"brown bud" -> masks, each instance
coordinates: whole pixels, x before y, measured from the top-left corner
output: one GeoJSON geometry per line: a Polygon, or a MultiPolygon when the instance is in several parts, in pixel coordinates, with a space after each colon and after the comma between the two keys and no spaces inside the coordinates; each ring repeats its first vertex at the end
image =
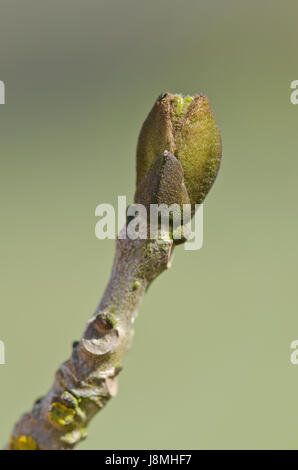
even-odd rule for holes
{"type": "Polygon", "coordinates": [[[173,154],[182,165],[185,185],[191,204],[201,204],[212,186],[218,171],[222,154],[220,133],[217,127],[212,109],[206,96],[200,94],[193,97],[163,93],[156,101],[142,127],[139,137],[137,148],[137,186],[138,186],[157,157],[164,154],[165,150],[173,154]]]}
{"type": "Polygon", "coordinates": [[[101,334],[106,334],[116,326],[116,322],[114,317],[112,314],[108,313],[101,313],[96,316],[96,317],[94,321],[94,325],[97,331],[101,334]]]}

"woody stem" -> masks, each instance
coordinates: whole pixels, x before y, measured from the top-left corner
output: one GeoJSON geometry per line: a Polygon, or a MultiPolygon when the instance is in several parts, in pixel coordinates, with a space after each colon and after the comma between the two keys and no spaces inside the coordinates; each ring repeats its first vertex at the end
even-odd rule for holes
{"type": "Polygon", "coordinates": [[[85,327],[81,340],[73,345],[71,357],[61,365],[56,374],[53,385],[45,397],[35,402],[32,410],[20,418],[13,431],[8,449],[50,449],[54,450],[71,449],[86,436],[86,427],[95,414],[102,409],[109,399],[117,393],[117,376],[121,369],[121,361],[131,342],[133,334],[133,324],[137,314],[138,307],[150,282],[168,267],[173,247],[173,241],[159,233],[158,238],[151,240],[121,238],[124,234],[125,227],[116,241],[116,252],[110,279],[96,311],[85,327]]]}

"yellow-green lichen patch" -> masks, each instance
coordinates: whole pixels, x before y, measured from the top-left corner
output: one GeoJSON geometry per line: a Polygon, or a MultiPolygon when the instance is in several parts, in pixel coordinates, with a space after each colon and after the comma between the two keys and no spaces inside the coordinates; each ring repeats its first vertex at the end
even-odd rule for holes
{"type": "Polygon", "coordinates": [[[22,436],[15,437],[11,437],[9,445],[9,450],[37,450],[37,444],[35,440],[30,436],[20,435],[22,436]]]}
{"type": "Polygon", "coordinates": [[[76,410],[72,408],[70,408],[58,402],[54,402],[53,404],[52,402],[51,408],[49,414],[49,419],[55,424],[59,426],[65,426],[69,425],[73,423],[76,415],[76,410]]]}
{"type": "Polygon", "coordinates": [[[116,361],[114,365],[114,375],[117,376],[123,369],[123,368],[120,362],[118,361],[116,361]]]}
{"type": "Polygon", "coordinates": [[[72,409],[75,410],[76,415],[82,420],[85,420],[86,418],[84,411],[80,408],[80,405],[82,401],[82,399],[78,397],[76,397],[70,392],[66,390],[62,393],[61,398],[61,403],[67,407],[72,409]]]}

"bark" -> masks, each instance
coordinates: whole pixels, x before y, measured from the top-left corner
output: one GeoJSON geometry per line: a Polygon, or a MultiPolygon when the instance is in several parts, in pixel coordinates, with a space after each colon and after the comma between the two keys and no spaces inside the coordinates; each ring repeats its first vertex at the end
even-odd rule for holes
{"type": "Polygon", "coordinates": [[[22,416],[13,431],[8,449],[47,449],[56,450],[71,449],[86,436],[86,427],[91,420],[117,392],[117,376],[121,370],[121,360],[130,346],[133,334],[133,327],[139,305],[152,280],[168,267],[173,249],[173,241],[164,233],[159,232],[158,237],[153,240],[121,238],[124,233],[125,227],[116,241],[116,252],[110,279],[96,312],[88,322],[80,341],[74,343],[71,357],[61,365],[56,374],[53,385],[45,397],[35,402],[32,411],[22,416]]]}

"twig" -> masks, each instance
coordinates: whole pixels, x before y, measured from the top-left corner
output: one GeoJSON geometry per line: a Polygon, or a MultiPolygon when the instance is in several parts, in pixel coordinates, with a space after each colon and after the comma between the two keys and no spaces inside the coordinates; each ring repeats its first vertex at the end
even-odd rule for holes
{"type": "MultiPolygon", "coordinates": [[[[86,436],[86,427],[95,414],[102,409],[109,399],[117,393],[117,376],[121,369],[121,361],[130,345],[133,334],[133,324],[137,314],[137,310],[146,290],[152,281],[169,266],[174,246],[173,235],[170,229],[159,225],[156,234],[147,239],[132,239],[121,234],[117,240],[115,257],[111,277],[97,310],[87,324],[80,342],[74,343],[71,357],[63,363],[57,372],[52,387],[45,397],[36,401],[31,412],[23,415],[15,427],[7,448],[16,450],[29,449],[71,449],[86,436]]],[[[156,101],[143,126],[139,137],[137,153],[137,188],[134,201],[148,209],[154,204],[174,205],[185,208],[184,204],[191,204],[193,214],[194,204],[201,204],[212,186],[219,168],[221,156],[221,140],[209,102],[205,96],[185,97],[163,93],[156,101]]]]}

